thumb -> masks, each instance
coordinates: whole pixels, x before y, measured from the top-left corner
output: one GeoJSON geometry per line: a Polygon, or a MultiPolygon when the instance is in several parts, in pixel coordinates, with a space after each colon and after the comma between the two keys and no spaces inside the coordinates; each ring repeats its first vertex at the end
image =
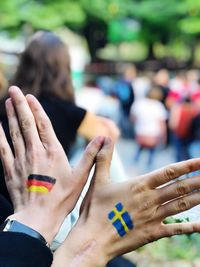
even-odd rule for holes
{"type": "Polygon", "coordinates": [[[96,157],[104,142],[105,137],[101,136],[94,138],[88,145],[85,150],[83,155],[79,163],[74,169],[74,173],[76,173],[75,177],[79,177],[79,182],[81,186],[84,186],[86,183],[88,179],[89,174],[93,165],[94,165],[96,157]]]}
{"type": "Polygon", "coordinates": [[[96,160],[95,169],[93,177],[93,182],[95,183],[95,187],[99,185],[101,185],[105,184],[109,182],[110,170],[110,166],[112,158],[114,146],[114,144],[110,138],[108,137],[106,137],[103,145],[99,152],[97,153],[96,160]]]}
{"type": "Polygon", "coordinates": [[[98,186],[101,186],[106,184],[109,183],[110,164],[111,164],[112,157],[114,146],[114,144],[109,137],[105,137],[103,145],[99,152],[97,154],[96,159],[95,170],[88,190],[86,195],[85,196],[80,209],[80,213],[82,216],[82,218],[87,218],[87,216],[90,206],[90,202],[93,194],[98,186]]]}

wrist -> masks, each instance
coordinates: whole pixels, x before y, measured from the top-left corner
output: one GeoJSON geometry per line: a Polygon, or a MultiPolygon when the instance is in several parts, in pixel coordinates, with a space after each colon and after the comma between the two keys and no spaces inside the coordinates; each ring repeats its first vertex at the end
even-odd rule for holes
{"type": "Polygon", "coordinates": [[[109,249],[106,236],[101,233],[95,229],[95,231],[91,230],[96,226],[92,227],[88,227],[84,226],[76,225],[72,230],[64,242],[54,254],[54,262],[53,267],[55,266],[63,267],[67,266],[74,267],[105,267],[108,261],[113,257],[109,255],[109,249]]]}
{"type": "Polygon", "coordinates": [[[44,237],[48,244],[50,244],[57,233],[58,226],[57,225],[52,217],[53,216],[48,216],[48,214],[40,214],[40,213],[33,210],[28,209],[27,211],[25,210],[19,212],[12,215],[7,218],[10,220],[15,220],[31,228],[36,231],[44,237]]]}

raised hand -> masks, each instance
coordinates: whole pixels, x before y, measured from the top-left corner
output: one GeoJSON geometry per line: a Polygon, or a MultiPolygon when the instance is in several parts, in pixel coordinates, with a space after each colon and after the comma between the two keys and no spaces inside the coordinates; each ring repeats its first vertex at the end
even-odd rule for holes
{"type": "MultiPolygon", "coordinates": [[[[44,226],[46,217],[44,210],[45,204],[47,213],[54,210],[57,217],[54,229],[57,231],[64,218],[74,207],[87,180],[89,172],[94,162],[95,157],[102,145],[104,138],[99,136],[89,144],[80,162],[76,167],[72,169],[69,164],[63,149],[55,134],[50,121],[40,104],[33,95],[29,95],[25,98],[21,91],[16,87],[11,87],[9,90],[10,99],[6,100],[6,109],[8,117],[10,132],[14,149],[14,155],[9,145],[2,127],[0,127],[0,154],[4,170],[5,178],[8,189],[15,208],[15,212],[20,211],[31,206],[32,210],[39,206],[41,207],[41,220],[44,220],[44,226]],[[36,203],[40,203],[37,207],[36,203]]],[[[54,234],[52,230],[50,241],[54,234]]],[[[15,213],[15,219],[18,215],[15,213]]]]}
{"type": "Polygon", "coordinates": [[[106,139],[102,148],[97,155],[95,173],[89,190],[85,200],[82,206],[82,211],[77,224],[65,241],[55,254],[53,266],[66,266],[66,264],[84,267],[105,266],[107,261],[116,256],[136,249],[147,243],[154,241],[163,237],[186,233],[200,232],[200,223],[182,223],[166,225],[162,221],[167,217],[173,215],[188,209],[200,203],[200,192],[193,190],[200,189],[200,177],[198,176],[184,180],[171,182],[176,178],[185,174],[200,169],[200,159],[195,159],[173,164],[156,171],[122,183],[112,184],[109,179],[109,169],[112,153],[113,146],[110,140],[106,139]]]}

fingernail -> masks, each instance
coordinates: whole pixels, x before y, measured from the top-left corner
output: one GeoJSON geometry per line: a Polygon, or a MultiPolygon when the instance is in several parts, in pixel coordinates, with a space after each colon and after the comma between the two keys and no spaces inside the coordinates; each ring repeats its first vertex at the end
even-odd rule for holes
{"type": "Polygon", "coordinates": [[[8,98],[5,102],[5,106],[8,107],[10,107],[12,102],[11,99],[12,98],[8,98]]]}
{"type": "Polygon", "coordinates": [[[35,98],[34,95],[31,94],[27,94],[26,97],[34,99],[32,98],[35,98]]]}
{"type": "Polygon", "coordinates": [[[18,91],[19,89],[17,86],[13,85],[9,87],[8,91],[11,92],[18,91]]]}

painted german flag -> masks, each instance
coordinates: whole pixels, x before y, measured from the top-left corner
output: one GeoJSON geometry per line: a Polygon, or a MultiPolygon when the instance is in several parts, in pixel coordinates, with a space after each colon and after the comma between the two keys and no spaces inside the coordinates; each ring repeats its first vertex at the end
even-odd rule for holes
{"type": "Polygon", "coordinates": [[[53,187],[56,182],[56,179],[48,176],[40,175],[36,174],[32,174],[28,176],[27,187],[28,192],[49,193],[51,191],[53,187]]]}

